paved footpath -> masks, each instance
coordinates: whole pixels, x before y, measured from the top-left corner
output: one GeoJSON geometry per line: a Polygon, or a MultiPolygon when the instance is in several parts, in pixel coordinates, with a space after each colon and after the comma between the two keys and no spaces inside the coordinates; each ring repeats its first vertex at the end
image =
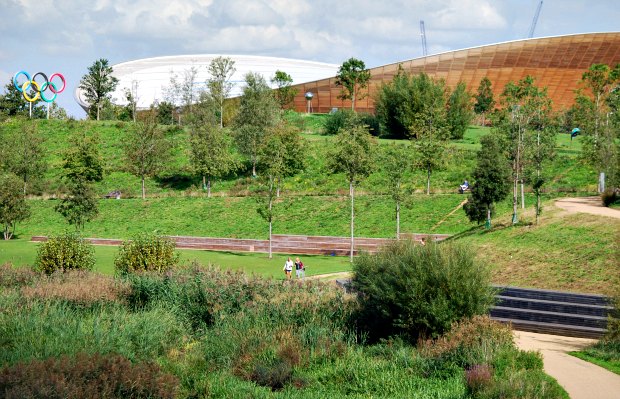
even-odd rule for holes
{"type": "Polygon", "coordinates": [[[591,339],[567,337],[518,331],[514,331],[515,341],[519,348],[525,350],[536,350],[542,353],[545,372],[556,379],[561,386],[566,390],[572,399],[620,399],[620,376],[605,369],[567,354],[567,352],[580,350],[596,341],[591,339]]]}
{"type": "MultiPolygon", "coordinates": [[[[620,210],[604,207],[602,206],[600,197],[581,197],[577,198],[564,198],[555,201],[555,205],[560,208],[568,211],[572,213],[580,212],[615,218],[620,218],[620,210]]],[[[620,398],[619,394],[617,398],[620,398]]]]}

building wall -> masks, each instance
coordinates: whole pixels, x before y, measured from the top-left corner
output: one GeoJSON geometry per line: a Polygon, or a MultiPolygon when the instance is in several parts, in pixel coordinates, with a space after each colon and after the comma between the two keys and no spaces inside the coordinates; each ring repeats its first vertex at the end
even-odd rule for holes
{"type": "MultiPolygon", "coordinates": [[[[614,66],[620,62],[620,32],[571,35],[546,38],[528,39],[448,52],[386,65],[370,69],[371,79],[368,90],[369,96],[356,102],[356,111],[374,113],[374,97],[382,84],[392,79],[401,65],[406,72],[414,74],[424,72],[433,77],[444,79],[451,90],[461,81],[465,82],[469,91],[475,94],[482,78],[486,76],[491,80],[494,96],[498,100],[505,85],[511,81],[515,82],[529,75],[535,76],[538,87],[546,87],[556,110],[569,108],[574,102],[575,92],[579,87],[579,82],[583,74],[593,63],[602,63],[614,66]]],[[[304,97],[305,92],[313,92],[312,105],[313,112],[326,113],[335,108],[351,108],[351,101],[337,98],[342,89],[335,85],[336,77],[294,86],[300,90],[294,101],[295,109],[305,113],[308,104],[304,97]]]]}

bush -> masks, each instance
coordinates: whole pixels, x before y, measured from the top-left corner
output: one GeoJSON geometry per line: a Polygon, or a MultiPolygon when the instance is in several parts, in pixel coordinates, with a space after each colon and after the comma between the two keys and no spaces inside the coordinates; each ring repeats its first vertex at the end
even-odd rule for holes
{"type": "Polygon", "coordinates": [[[175,248],[176,244],[171,240],[161,236],[143,234],[136,237],[132,240],[123,242],[115,261],[115,265],[116,271],[122,274],[137,272],[151,271],[160,273],[164,273],[176,265],[179,259],[179,254],[175,252],[175,248]]]}
{"type": "Polygon", "coordinates": [[[381,134],[381,129],[379,120],[375,115],[371,114],[359,114],[359,122],[363,125],[367,126],[369,131],[372,136],[379,137],[381,134]]]}
{"type": "Polygon", "coordinates": [[[616,189],[616,190],[607,189],[601,194],[601,198],[603,206],[608,207],[615,205],[620,204],[620,191],[616,189]]]}
{"type": "Polygon", "coordinates": [[[358,323],[371,339],[376,339],[401,334],[412,343],[423,337],[436,337],[449,330],[452,323],[479,314],[485,314],[494,301],[494,292],[490,286],[490,270],[476,261],[474,252],[465,247],[451,243],[417,245],[410,241],[398,241],[388,246],[375,255],[362,256],[353,264],[354,276],[351,287],[357,292],[360,308],[358,323]]]}
{"type": "Polygon", "coordinates": [[[35,264],[36,269],[45,273],[50,274],[57,271],[65,272],[71,270],[92,270],[95,264],[94,249],[86,240],[73,233],[65,233],[65,234],[49,238],[46,242],[42,243],[39,247],[35,264]]]}
{"type": "Polygon", "coordinates": [[[157,365],[148,363],[133,364],[127,359],[118,355],[96,355],[78,354],[75,358],[64,356],[58,359],[34,360],[5,368],[0,371],[0,393],[5,399],[38,398],[70,398],[74,399],[107,398],[175,398],[178,388],[178,380],[172,375],[163,373],[157,365]]]}
{"type": "Polygon", "coordinates": [[[354,111],[347,109],[342,109],[328,115],[325,120],[323,130],[324,134],[332,135],[336,135],[340,129],[345,128],[350,128],[358,125],[359,121],[357,115],[354,111]]]}

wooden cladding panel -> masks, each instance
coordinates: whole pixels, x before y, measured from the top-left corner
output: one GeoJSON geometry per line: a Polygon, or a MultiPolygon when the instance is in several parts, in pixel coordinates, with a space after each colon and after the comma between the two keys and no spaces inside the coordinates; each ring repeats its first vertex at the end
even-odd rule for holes
{"type": "MultiPolygon", "coordinates": [[[[498,44],[440,54],[391,64],[371,69],[371,82],[368,90],[369,96],[356,102],[356,109],[361,112],[374,112],[374,103],[373,98],[383,84],[392,80],[398,71],[399,64],[407,73],[414,74],[424,72],[435,78],[442,78],[452,90],[461,80],[465,83],[470,92],[475,93],[481,79],[486,76],[492,81],[494,96],[498,99],[505,85],[509,82],[515,82],[529,74],[535,77],[538,85],[547,88],[555,109],[566,108],[574,103],[574,92],[578,87],[582,75],[593,63],[604,63],[612,66],[620,63],[620,32],[596,34],[586,34],[527,40],[498,44]]],[[[350,108],[352,102],[338,99],[341,89],[335,85],[335,78],[294,86],[300,90],[293,103],[298,111],[305,111],[307,103],[303,95],[310,90],[315,96],[312,102],[314,112],[328,112],[335,108],[350,108]]]]}

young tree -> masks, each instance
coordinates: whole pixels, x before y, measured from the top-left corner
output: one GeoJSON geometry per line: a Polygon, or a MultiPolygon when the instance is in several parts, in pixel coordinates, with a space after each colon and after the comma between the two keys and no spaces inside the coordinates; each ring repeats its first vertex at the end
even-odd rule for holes
{"type": "Polygon", "coordinates": [[[462,139],[467,128],[473,119],[473,109],[471,101],[472,97],[469,92],[467,92],[465,83],[459,82],[454,90],[449,96],[447,106],[447,119],[450,131],[450,137],[453,139],[462,139]]]}
{"type": "Polygon", "coordinates": [[[445,162],[444,156],[446,151],[447,143],[443,140],[432,135],[426,132],[418,133],[418,137],[412,141],[412,148],[414,151],[414,166],[418,169],[426,172],[427,176],[426,194],[430,196],[430,188],[432,172],[441,168],[444,166],[445,162]]]}
{"type": "Polygon", "coordinates": [[[281,108],[284,109],[292,103],[294,99],[298,92],[298,89],[291,87],[293,80],[291,76],[285,72],[277,70],[274,76],[271,80],[271,83],[276,85],[275,96],[281,108]]]}
{"type": "Polygon", "coordinates": [[[474,107],[474,112],[482,116],[482,126],[485,126],[485,117],[487,113],[493,109],[495,102],[493,97],[492,86],[490,79],[488,77],[484,77],[480,82],[477,93],[476,97],[476,101],[474,107]]]}
{"type": "Polygon", "coordinates": [[[373,157],[376,146],[376,139],[370,135],[367,129],[361,126],[341,129],[337,135],[333,146],[334,150],[328,156],[328,168],[333,173],[343,172],[349,184],[351,203],[351,217],[350,221],[351,239],[350,260],[353,261],[354,242],[354,225],[355,213],[354,208],[355,186],[372,172],[374,164],[373,157]]]}
{"type": "Polygon", "coordinates": [[[35,179],[42,177],[47,169],[46,153],[45,148],[45,138],[38,131],[36,123],[32,121],[20,120],[20,131],[9,134],[6,140],[5,146],[6,158],[5,162],[8,170],[21,178],[23,182],[23,193],[26,194],[28,183],[35,179]]]}
{"type": "Polygon", "coordinates": [[[182,71],[182,77],[172,71],[170,73],[169,85],[164,89],[166,101],[175,105],[179,110],[179,124],[181,124],[180,110],[183,109],[190,121],[193,114],[193,107],[201,93],[196,89],[198,69],[194,66],[191,67],[182,71]]]}
{"type": "Polygon", "coordinates": [[[139,119],[134,128],[129,130],[127,135],[124,149],[127,168],[130,173],[141,178],[142,199],[146,199],[145,181],[146,177],[153,176],[161,170],[170,156],[170,150],[171,146],[164,134],[157,124],[156,112],[152,109],[141,114],[139,119]]]}
{"type": "Polygon", "coordinates": [[[382,158],[382,167],[387,178],[388,188],[391,196],[395,203],[396,227],[396,238],[400,240],[400,211],[401,203],[406,199],[403,183],[404,175],[411,167],[412,162],[410,154],[411,150],[404,145],[394,144],[385,147],[382,158]]]}
{"type": "Polygon", "coordinates": [[[174,108],[174,104],[166,101],[161,101],[157,106],[157,120],[159,124],[167,125],[171,125],[174,123],[173,116],[174,108]]]}
{"type": "Polygon", "coordinates": [[[98,182],[103,179],[104,167],[104,162],[99,150],[99,139],[97,135],[88,135],[84,133],[79,133],[71,138],[69,148],[65,155],[63,165],[63,178],[69,189],[69,193],[55,208],[71,225],[75,225],[77,230],[82,230],[85,223],[94,219],[98,214],[98,207],[96,194],[92,186],[93,182],[98,182]]]}
{"type": "Polygon", "coordinates": [[[492,212],[494,203],[503,199],[509,194],[510,188],[510,167],[501,142],[499,138],[495,135],[488,135],[481,138],[481,148],[478,152],[477,157],[477,163],[473,173],[474,180],[470,196],[467,203],[464,208],[465,212],[471,221],[481,222],[486,219],[486,228],[490,230],[492,212]]]}
{"type": "Polygon", "coordinates": [[[13,174],[0,175],[0,223],[2,226],[4,240],[10,240],[14,235],[16,223],[26,220],[30,215],[30,210],[28,204],[26,203],[20,180],[20,178],[13,174]]]}
{"type": "Polygon", "coordinates": [[[272,224],[275,217],[274,207],[276,199],[279,197],[279,187],[281,183],[281,179],[287,175],[291,175],[303,168],[302,145],[300,137],[297,131],[281,120],[276,126],[269,130],[260,149],[261,155],[261,161],[260,166],[263,171],[257,198],[258,206],[257,210],[259,214],[269,225],[269,258],[272,259],[272,224]]]}
{"type": "Polygon", "coordinates": [[[350,58],[340,66],[337,74],[335,84],[338,86],[342,86],[342,91],[338,98],[351,100],[351,109],[355,111],[355,104],[357,99],[362,99],[368,95],[360,92],[367,87],[371,76],[370,71],[366,67],[364,62],[354,58],[350,58]]]}
{"type": "Polygon", "coordinates": [[[197,111],[196,120],[192,125],[190,136],[190,160],[193,168],[196,173],[202,176],[203,190],[207,190],[207,196],[211,198],[211,191],[212,179],[216,179],[226,175],[236,170],[238,166],[237,159],[233,151],[233,145],[232,138],[227,130],[215,125],[213,115],[208,107],[200,107],[205,109],[201,109],[197,111]]]}
{"type": "Polygon", "coordinates": [[[235,138],[240,152],[249,159],[252,164],[252,174],[256,177],[256,166],[259,160],[259,149],[262,144],[267,131],[274,126],[280,118],[280,111],[277,103],[271,91],[264,78],[259,74],[249,72],[245,77],[246,85],[243,90],[243,94],[240,100],[239,111],[235,119],[235,138]]]}
{"type": "Polygon", "coordinates": [[[118,79],[112,75],[113,69],[108,63],[108,59],[98,59],[88,69],[88,73],[82,77],[79,87],[83,91],[86,98],[90,103],[89,113],[92,117],[93,112],[96,116],[96,120],[99,120],[100,110],[103,100],[109,98],[110,93],[113,92],[118,84],[118,79]]]}
{"type": "MultiPolygon", "coordinates": [[[[582,75],[582,85],[586,88],[577,94],[576,103],[574,107],[575,113],[575,119],[581,129],[583,148],[583,158],[600,173],[604,173],[612,187],[619,184],[618,161],[619,154],[617,141],[620,136],[616,110],[618,102],[618,92],[620,85],[620,64],[613,69],[603,64],[594,64],[582,75]]],[[[603,191],[601,186],[598,191],[603,191]]]]}
{"type": "Polygon", "coordinates": [[[527,76],[516,84],[510,81],[506,86],[502,94],[502,101],[503,109],[497,124],[496,131],[505,137],[509,152],[508,156],[512,166],[513,190],[513,207],[512,224],[518,223],[517,209],[518,205],[518,188],[521,183],[522,201],[523,205],[523,184],[524,180],[523,173],[524,166],[526,137],[528,130],[532,130],[539,126],[543,114],[550,112],[546,89],[541,90],[534,83],[534,77],[527,76]]]}
{"type": "Polygon", "coordinates": [[[221,56],[212,60],[208,68],[211,77],[207,82],[210,96],[215,100],[219,107],[220,128],[223,128],[224,103],[234,85],[230,81],[232,75],[236,72],[235,63],[230,57],[221,57],[221,56]]]}

